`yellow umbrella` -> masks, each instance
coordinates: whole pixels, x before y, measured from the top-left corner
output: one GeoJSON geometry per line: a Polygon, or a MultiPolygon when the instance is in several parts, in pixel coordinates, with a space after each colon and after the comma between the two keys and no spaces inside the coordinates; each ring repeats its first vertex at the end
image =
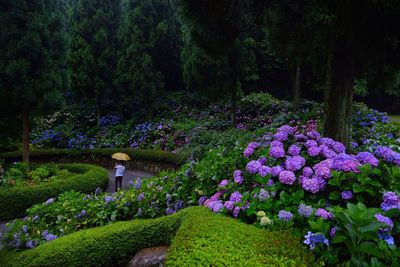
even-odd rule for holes
{"type": "Polygon", "coordinates": [[[123,153],[115,153],[110,156],[114,159],[118,160],[125,161],[131,160],[129,156],[127,154],[123,153]]]}

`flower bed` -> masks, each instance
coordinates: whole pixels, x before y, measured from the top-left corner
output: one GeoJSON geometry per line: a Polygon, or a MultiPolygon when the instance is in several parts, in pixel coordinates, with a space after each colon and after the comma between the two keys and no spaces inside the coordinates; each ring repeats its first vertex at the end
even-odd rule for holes
{"type": "Polygon", "coordinates": [[[74,190],[87,193],[92,192],[98,187],[105,188],[108,183],[108,173],[103,168],[84,164],[60,164],[59,167],[72,173],[70,177],[63,179],[58,179],[29,186],[0,187],[0,220],[6,220],[24,216],[26,213],[26,209],[35,204],[43,202],[50,198],[55,197],[62,193],[70,190],[74,190]]]}
{"type": "Polygon", "coordinates": [[[313,127],[299,128],[286,125],[277,129],[276,133],[267,135],[259,142],[251,142],[243,152],[243,157],[247,159],[246,166],[234,171],[231,179],[214,180],[214,194],[201,196],[198,203],[218,213],[225,213],[269,229],[285,229],[295,226],[299,235],[304,235],[304,242],[329,264],[336,264],[340,261],[349,261],[353,264],[371,262],[377,262],[381,264],[397,264],[399,260],[395,253],[396,248],[393,236],[398,234],[397,215],[400,208],[400,196],[390,190],[399,190],[400,168],[400,153],[388,147],[377,147],[373,154],[368,152],[361,152],[356,155],[346,154],[344,145],[329,138],[323,138],[313,127]],[[371,247],[376,247],[373,253],[369,252],[371,247]]]}
{"type": "Polygon", "coordinates": [[[204,265],[210,266],[243,265],[248,264],[252,266],[271,265],[280,264],[284,266],[309,266],[314,262],[313,257],[302,248],[298,240],[288,233],[274,232],[268,232],[219,215],[215,215],[203,208],[188,208],[176,214],[155,219],[120,222],[79,232],[65,236],[42,245],[34,249],[21,252],[2,252],[0,259],[0,266],[124,266],[135,253],[142,248],[154,246],[172,244],[165,266],[173,266],[204,265]],[[265,244],[274,244],[269,246],[265,244]]]}

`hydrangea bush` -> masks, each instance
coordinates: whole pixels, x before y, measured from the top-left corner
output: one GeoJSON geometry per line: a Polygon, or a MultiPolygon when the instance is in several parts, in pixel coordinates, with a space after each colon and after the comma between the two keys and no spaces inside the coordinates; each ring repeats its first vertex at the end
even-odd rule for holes
{"type": "Polygon", "coordinates": [[[325,261],[334,264],[346,258],[354,263],[358,261],[394,262],[397,258],[387,258],[392,253],[396,243],[393,237],[397,232],[392,209],[398,210],[399,198],[397,194],[390,191],[399,189],[397,181],[400,177],[400,154],[389,147],[377,147],[374,152],[360,152],[354,155],[347,153],[344,145],[329,138],[324,138],[316,130],[316,124],[305,127],[294,127],[285,124],[273,134],[266,135],[260,142],[250,142],[243,152],[243,156],[248,161],[243,169],[234,170],[231,178],[216,182],[213,195],[202,196],[199,200],[199,205],[204,205],[215,212],[226,213],[234,217],[271,229],[281,229],[295,226],[297,233],[304,235],[304,243],[323,257],[325,261]],[[348,247],[356,254],[344,252],[339,248],[346,247],[347,239],[359,243],[354,247],[348,247]],[[372,255],[359,247],[372,245],[379,247],[379,252],[372,255]],[[361,238],[356,235],[357,231],[361,231],[361,238]],[[365,214],[369,214],[368,219],[362,218],[365,214]],[[355,219],[345,220],[354,216],[355,219]],[[360,239],[354,241],[354,236],[360,239]]]}

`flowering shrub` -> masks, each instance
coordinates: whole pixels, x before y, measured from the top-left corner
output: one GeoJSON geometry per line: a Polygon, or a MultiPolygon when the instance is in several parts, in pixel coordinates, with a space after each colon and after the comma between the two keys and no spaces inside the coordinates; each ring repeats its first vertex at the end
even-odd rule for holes
{"type": "MultiPolygon", "coordinates": [[[[292,127],[284,124],[272,135],[267,135],[259,142],[251,142],[243,152],[243,157],[248,159],[244,169],[235,170],[231,179],[215,180],[213,192],[199,198],[199,202],[215,212],[227,213],[234,217],[240,217],[248,222],[272,229],[282,229],[295,226],[304,237],[304,243],[308,245],[329,263],[337,263],[338,258],[364,261],[395,262],[395,259],[387,261],[394,244],[390,236],[397,233],[392,224],[382,233],[382,222],[387,215],[384,209],[398,205],[399,201],[398,195],[394,193],[386,193],[384,197],[383,210],[378,214],[378,207],[382,206],[380,199],[385,190],[399,188],[396,181],[400,178],[399,153],[387,147],[378,147],[374,153],[362,152],[355,155],[347,154],[344,145],[329,138],[324,138],[312,127],[292,127]],[[346,239],[334,238],[334,232],[344,234],[347,226],[336,218],[355,211],[351,202],[361,203],[357,205],[376,215],[354,227],[371,227],[360,242],[379,244],[381,239],[389,241],[386,246],[380,246],[380,255],[368,256],[366,250],[357,249],[357,254],[351,255],[344,253],[339,249],[346,239]]],[[[356,242],[352,236],[347,232],[347,237],[356,242]]]]}
{"type": "Polygon", "coordinates": [[[386,113],[383,113],[373,109],[369,109],[366,105],[357,102],[354,107],[352,136],[353,140],[352,146],[358,151],[372,151],[379,146],[389,146],[395,149],[399,147],[400,143],[400,126],[397,124],[389,123],[389,119],[386,113]]]}
{"type": "Polygon", "coordinates": [[[37,166],[34,165],[32,171],[28,172],[25,164],[19,162],[14,164],[6,170],[0,181],[0,186],[8,187],[23,186],[32,186],[39,183],[53,181],[59,179],[64,179],[72,174],[68,170],[64,169],[60,169],[57,165],[53,164],[48,164],[37,166]]]}

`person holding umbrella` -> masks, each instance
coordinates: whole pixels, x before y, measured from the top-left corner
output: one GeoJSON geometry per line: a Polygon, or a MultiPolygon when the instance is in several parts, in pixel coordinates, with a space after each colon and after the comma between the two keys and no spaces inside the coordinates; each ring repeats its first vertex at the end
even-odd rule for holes
{"type": "Polygon", "coordinates": [[[122,162],[123,161],[131,160],[127,154],[123,153],[114,153],[112,156],[113,159],[117,159],[118,160],[114,167],[115,170],[116,168],[115,179],[115,192],[117,192],[120,187],[121,190],[122,186],[122,179],[126,168],[122,162]]]}

